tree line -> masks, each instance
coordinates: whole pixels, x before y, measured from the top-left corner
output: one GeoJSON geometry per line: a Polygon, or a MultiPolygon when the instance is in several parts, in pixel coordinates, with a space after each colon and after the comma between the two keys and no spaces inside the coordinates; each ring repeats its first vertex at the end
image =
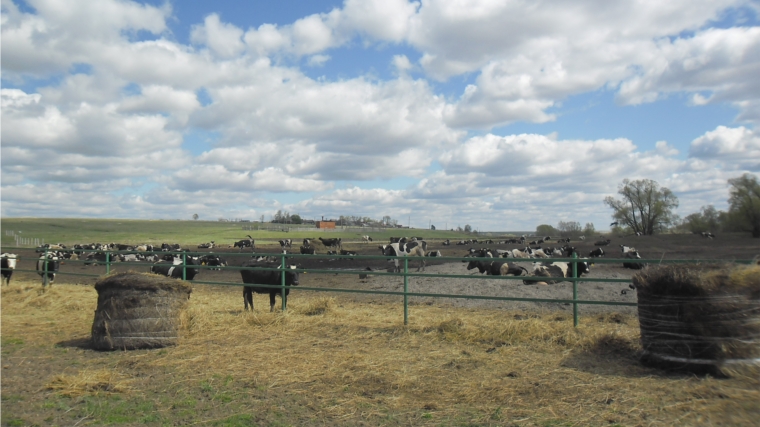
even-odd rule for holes
{"type": "Polygon", "coordinates": [[[729,194],[728,203],[729,207],[727,212],[716,210],[713,205],[703,206],[699,212],[693,213],[681,219],[674,211],[679,205],[678,199],[668,188],[662,187],[655,181],[647,179],[637,180],[625,179],[617,190],[622,197],[618,199],[611,196],[605,198],[604,203],[613,210],[612,218],[617,227],[634,233],[638,232],[647,235],[668,231],[701,233],[706,232],[750,232],[754,238],[760,238],[760,184],[756,175],[745,173],[744,175],[728,180],[729,194]]]}

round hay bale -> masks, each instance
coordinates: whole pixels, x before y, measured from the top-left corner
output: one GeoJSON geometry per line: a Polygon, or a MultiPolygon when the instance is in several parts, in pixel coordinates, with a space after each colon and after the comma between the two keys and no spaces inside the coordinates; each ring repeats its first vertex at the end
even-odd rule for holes
{"type": "Polygon", "coordinates": [[[754,370],[760,366],[760,266],[754,265],[744,266],[727,264],[723,265],[672,265],[650,266],[633,276],[633,283],[637,290],[639,318],[643,350],[642,363],[660,368],[703,373],[725,374],[732,369],[750,367],[754,370]]]}
{"type": "Polygon", "coordinates": [[[98,302],[92,329],[91,343],[93,348],[101,350],[158,348],[177,344],[180,328],[180,316],[189,299],[192,287],[182,281],[153,274],[127,272],[105,277],[98,281],[95,286],[98,293],[98,302]]]}

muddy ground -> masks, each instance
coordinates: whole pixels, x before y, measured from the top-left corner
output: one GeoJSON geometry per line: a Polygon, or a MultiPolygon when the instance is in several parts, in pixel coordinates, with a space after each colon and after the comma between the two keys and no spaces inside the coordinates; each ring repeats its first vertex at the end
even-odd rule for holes
{"type": "MultiPolygon", "coordinates": [[[[539,285],[524,285],[521,280],[490,279],[475,272],[466,270],[466,265],[460,261],[446,261],[428,258],[425,272],[433,277],[409,277],[409,292],[452,295],[470,295],[521,298],[572,299],[572,284],[568,282],[545,286],[539,285]],[[435,277],[442,274],[451,275],[468,275],[467,279],[435,277]]],[[[751,238],[748,234],[724,234],[709,240],[697,235],[609,236],[611,243],[603,248],[607,253],[606,258],[621,258],[619,245],[634,246],[647,260],[748,260],[760,255],[760,240],[751,238]]],[[[376,274],[386,272],[392,264],[383,259],[330,259],[315,257],[303,257],[293,260],[303,268],[313,271],[300,276],[300,287],[367,290],[385,292],[403,292],[403,277],[376,274]],[[375,273],[366,278],[360,278],[359,274],[368,269],[375,273]],[[317,272],[312,270],[328,270],[328,272],[317,272]]],[[[480,307],[537,310],[572,310],[572,305],[566,302],[531,302],[452,298],[412,297],[410,301],[415,304],[467,307],[480,307]]],[[[606,282],[579,282],[577,297],[581,300],[636,303],[636,293],[626,283],[606,282]]],[[[223,271],[203,270],[195,277],[195,282],[222,282],[241,283],[238,267],[251,257],[251,253],[227,248],[217,248],[198,252],[215,252],[225,256],[230,266],[223,271]]],[[[56,283],[92,285],[106,270],[105,266],[88,266],[76,261],[67,261],[61,267],[56,283]]],[[[623,268],[621,263],[596,262],[587,278],[629,279],[636,271],[623,268]]],[[[469,248],[514,249],[517,245],[479,244],[460,246],[443,246],[441,241],[428,241],[430,250],[440,250],[444,256],[459,257],[467,255],[469,248]]],[[[14,280],[34,280],[40,278],[33,271],[36,256],[32,250],[19,252],[20,258],[14,280]]],[[[379,255],[378,243],[345,242],[344,249],[356,251],[361,255],[379,255]]],[[[636,307],[583,304],[580,313],[589,314],[607,311],[633,312],[636,307]]],[[[333,292],[332,296],[357,300],[401,300],[399,296],[333,292]]],[[[148,271],[150,263],[115,263],[110,271],[148,271]]],[[[593,242],[598,239],[571,242],[583,255],[595,248],[593,242]]],[[[256,253],[274,253],[279,251],[279,245],[257,243],[256,253]]],[[[240,292],[238,286],[220,286],[220,292],[240,292]]],[[[417,259],[410,260],[410,271],[415,272],[419,264],[417,259]]],[[[323,254],[328,250],[317,242],[316,251],[323,254]]],[[[310,292],[294,290],[290,298],[297,298],[299,292],[310,292]]],[[[522,267],[530,268],[532,262],[521,262],[522,267]]],[[[544,246],[555,246],[557,242],[547,242],[544,246]]]]}

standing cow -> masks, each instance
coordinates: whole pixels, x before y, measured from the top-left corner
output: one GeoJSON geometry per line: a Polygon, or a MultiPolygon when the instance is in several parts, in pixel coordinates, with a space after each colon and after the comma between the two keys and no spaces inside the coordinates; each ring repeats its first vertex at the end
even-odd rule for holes
{"type": "Polygon", "coordinates": [[[53,284],[56,274],[59,270],[60,266],[60,261],[58,255],[55,253],[47,253],[39,257],[36,266],[37,273],[42,277],[43,282],[43,286],[47,284],[53,284]]]}
{"type": "MultiPolygon", "coordinates": [[[[299,283],[299,273],[295,271],[298,267],[294,265],[288,266],[285,272],[278,268],[278,271],[274,270],[263,270],[261,265],[252,260],[243,263],[244,269],[240,270],[243,283],[254,285],[264,285],[281,286],[282,274],[285,274],[285,286],[297,286],[299,283]]],[[[244,286],[243,292],[244,302],[244,308],[247,312],[249,304],[252,312],[254,309],[252,293],[269,294],[270,300],[270,312],[274,311],[276,296],[282,292],[281,288],[255,286],[244,286]]],[[[285,296],[289,294],[290,288],[285,288],[285,296]]]]}
{"type": "Polygon", "coordinates": [[[6,285],[9,285],[10,280],[14,270],[15,270],[17,261],[17,254],[3,253],[0,257],[1,268],[2,274],[2,278],[6,283],[6,285]]]}

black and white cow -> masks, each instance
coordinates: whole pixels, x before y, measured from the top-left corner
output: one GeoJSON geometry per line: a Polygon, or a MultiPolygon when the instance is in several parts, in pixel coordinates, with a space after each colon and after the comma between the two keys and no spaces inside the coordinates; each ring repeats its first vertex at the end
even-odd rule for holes
{"type": "Polygon", "coordinates": [[[597,248],[589,252],[589,257],[595,258],[598,257],[604,257],[605,255],[605,253],[603,249],[601,248],[597,248]]]}
{"type": "Polygon", "coordinates": [[[9,285],[10,280],[15,269],[17,264],[18,255],[10,253],[2,253],[0,256],[0,266],[1,270],[2,278],[6,283],[6,285],[9,285]]]}
{"type": "Polygon", "coordinates": [[[444,246],[450,246],[451,244],[450,239],[446,239],[442,244],[444,246]]]}
{"type": "Polygon", "coordinates": [[[318,240],[326,247],[333,247],[342,248],[342,243],[341,238],[331,238],[325,239],[319,236],[318,240]]]}
{"type": "MultiPolygon", "coordinates": [[[[357,254],[358,253],[354,251],[344,250],[341,249],[340,251],[340,255],[349,256],[356,256],[357,254]]],[[[353,258],[348,258],[351,260],[353,260],[353,258]]]]}
{"type": "Polygon", "coordinates": [[[427,257],[441,257],[443,256],[440,251],[441,250],[437,250],[435,251],[431,251],[426,254],[427,257]]]}
{"type": "MultiPolygon", "coordinates": [[[[297,266],[293,265],[287,266],[284,273],[279,266],[277,271],[273,270],[262,270],[262,266],[258,265],[251,261],[247,261],[242,265],[245,269],[240,270],[243,283],[254,285],[264,285],[281,286],[282,282],[282,274],[285,275],[285,287],[296,286],[299,284],[299,274],[296,270],[297,266]]],[[[252,293],[269,294],[270,300],[270,312],[274,311],[276,296],[282,292],[281,288],[255,286],[244,286],[243,290],[244,304],[245,310],[248,310],[249,304],[252,312],[254,309],[252,293]]],[[[285,288],[285,295],[289,294],[290,288],[285,288]]]]}
{"type": "Polygon", "coordinates": [[[311,254],[313,255],[317,252],[315,252],[315,248],[310,246],[300,246],[300,254],[311,254]]]}
{"type": "Polygon", "coordinates": [[[106,264],[107,260],[111,259],[106,252],[96,252],[87,254],[85,258],[84,265],[95,265],[106,264]]]}
{"type": "Polygon", "coordinates": [[[699,234],[702,236],[702,237],[710,239],[714,239],[714,234],[710,232],[709,232],[704,231],[699,234]]]}
{"type": "Polygon", "coordinates": [[[283,240],[279,240],[279,245],[280,243],[281,248],[291,248],[292,246],[292,239],[281,239],[283,240]]]}
{"type": "Polygon", "coordinates": [[[53,285],[56,273],[60,270],[60,260],[56,253],[48,253],[40,256],[37,262],[36,267],[37,272],[41,277],[43,281],[43,286],[46,282],[53,285]]]}
{"type": "Polygon", "coordinates": [[[201,266],[209,266],[208,270],[220,270],[228,265],[227,261],[223,258],[216,254],[210,253],[203,256],[201,256],[198,260],[201,266]]]}
{"type": "Polygon", "coordinates": [[[186,271],[185,276],[186,280],[192,280],[199,272],[199,268],[190,268],[187,266],[195,266],[200,264],[197,261],[191,257],[187,257],[187,261],[186,268],[183,268],[183,260],[180,258],[176,258],[172,261],[160,261],[154,264],[150,268],[150,272],[156,274],[162,275],[178,279],[182,279],[184,270],[186,271]]]}
{"type": "MultiPolygon", "coordinates": [[[[417,271],[425,271],[425,251],[421,244],[423,242],[410,242],[406,243],[393,243],[386,245],[378,246],[384,256],[394,256],[398,257],[407,256],[413,256],[420,257],[420,264],[417,271]]],[[[400,272],[399,259],[397,258],[392,260],[394,263],[394,272],[400,272]]]]}
{"type": "Polygon", "coordinates": [[[363,242],[366,243],[372,242],[374,240],[368,235],[364,235],[363,237],[362,235],[363,242]]]}
{"type": "MultiPolygon", "coordinates": [[[[203,243],[198,245],[197,248],[214,248],[215,246],[215,242],[213,241],[208,242],[210,243],[203,243]]],[[[141,250],[139,246],[137,249],[137,250],[141,250]]]]}
{"type": "Polygon", "coordinates": [[[485,272],[487,275],[504,276],[522,276],[523,272],[528,276],[528,270],[513,263],[494,261],[476,261],[475,260],[468,263],[467,270],[477,268],[481,274],[485,272]]]}
{"type": "Polygon", "coordinates": [[[633,247],[631,247],[623,245],[619,245],[621,249],[621,252],[623,255],[629,252],[635,251],[637,250],[633,247]]]}
{"type": "MultiPolygon", "coordinates": [[[[624,268],[633,269],[642,269],[645,265],[644,263],[628,262],[624,262],[623,265],[624,268]]],[[[641,259],[640,255],[637,250],[632,250],[625,253],[625,259],[641,259]]]]}
{"type": "MultiPolygon", "coordinates": [[[[559,283],[565,280],[560,280],[572,276],[572,263],[570,262],[538,263],[537,261],[533,266],[530,276],[540,276],[549,277],[552,279],[542,280],[524,280],[523,283],[527,285],[535,284],[544,285],[559,283]]],[[[577,274],[580,278],[582,274],[590,273],[590,268],[588,262],[576,262],[577,266],[577,274]]]]}

